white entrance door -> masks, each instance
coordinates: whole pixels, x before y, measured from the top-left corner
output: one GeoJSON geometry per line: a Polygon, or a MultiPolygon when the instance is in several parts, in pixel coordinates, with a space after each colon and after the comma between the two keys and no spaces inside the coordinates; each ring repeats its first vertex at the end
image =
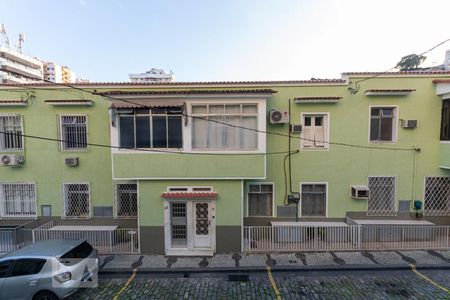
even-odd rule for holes
{"type": "Polygon", "coordinates": [[[212,235],[213,237],[212,228],[212,209],[213,203],[204,201],[200,202],[195,201],[193,204],[193,240],[194,238],[193,244],[194,248],[211,248],[212,244],[212,235]]]}

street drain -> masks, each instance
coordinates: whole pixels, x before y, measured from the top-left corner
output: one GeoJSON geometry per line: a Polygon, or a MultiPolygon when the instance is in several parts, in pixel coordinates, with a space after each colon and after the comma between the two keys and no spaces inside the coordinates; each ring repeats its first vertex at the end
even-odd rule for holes
{"type": "Polygon", "coordinates": [[[249,281],[249,274],[229,274],[228,277],[228,281],[231,282],[245,282],[249,281]]]}

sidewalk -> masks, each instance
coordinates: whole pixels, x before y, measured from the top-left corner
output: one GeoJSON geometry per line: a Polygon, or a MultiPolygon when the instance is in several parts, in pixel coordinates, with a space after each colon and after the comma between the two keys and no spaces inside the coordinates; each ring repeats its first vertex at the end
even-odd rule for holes
{"type": "Polygon", "coordinates": [[[136,268],[141,272],[158,273],[209,272],[222,272],[265,271],[269,266],[275,271],[282,271],[303,270],[307,271],[322,270],[351,270],[390,269],[409,269],[411,264],[424,269],[433,268],[450,269],[450,250],[428,250],[426,251],[373,251],[351,252],[303,252],[284,254],[218,254],[212,257],[169,257],[161,255],[112,255],[100,256],[100,273],[127,273],[136,268]]]}

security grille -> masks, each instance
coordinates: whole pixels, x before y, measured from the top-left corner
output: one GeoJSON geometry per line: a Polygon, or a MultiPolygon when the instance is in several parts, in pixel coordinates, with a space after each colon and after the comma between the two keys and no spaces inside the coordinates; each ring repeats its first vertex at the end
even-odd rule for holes
{"type": "Polygon", "coordinates": [[[173,202],[169,205],[171,205],[171,227],[172,247],[182,247],[187,245],[187,217],[186,202],[173,202]]]}
{"type": "Polygon", "coordinates": [[[64,198],[64,213],[63,215],[67,218],[90,218],[90,191],[89,184],[64,184],[63,188],[64,198]]]}
{"type": "Polygon", "coordinates": [[[87,150],[87,117],[83,115],[77,115],[75,116],[60,116],[61,132],[61,149],[65,151],[87,150]]]}
{"type": "Polygon", "coordinates": [[[0,218],[34,218],[37,216],[36,207],[36,202],[35,183],[4,183],[0,185],[0,218]]]}
{"type": "Polygon", "coordinates": [[[22,133],[23,135],[22,124],[22,120],[20,115],[2,115],[0,118],[0,150],[19,150],[23,149],[23,140],[22,133]]]}
{"type": "Polygon", "coordinates": [[[368,184],[370,193],[368,201],[368,208],[367,215],[372,216],[392,216],[397,214],[396,210],[395,199],[395,187],[396,181],[395,177],[369,177],[368,184]]]}
{"type": "Polygon", "coordinates": [[[137,193],[137,184],[116,184],[116,217],[121,218],[135,218],[138,216],[137,193]]]}
{"type": "Polygon", "coordinates": [[[208,235],[209,233],[209,216],[208,203],[196,203],[195,205],[196,217],[196,234],[199,235],[208,235]]]}
{"type": "Polygon", "coordinates": [[[431,216],[450,216],[450,177],[425,177],[425,189],[424,214],[431,216]]]}

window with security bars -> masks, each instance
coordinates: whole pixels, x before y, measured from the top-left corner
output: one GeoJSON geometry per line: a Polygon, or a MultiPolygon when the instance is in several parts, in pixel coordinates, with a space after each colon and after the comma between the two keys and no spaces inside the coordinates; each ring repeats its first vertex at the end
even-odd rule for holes
{"type": "Polygon", "coordinates": [[[0,183],[0,218],[37,218],[36,205],[36,200],[35,183],[0,183]]]}
{"type": "Polygon", "coordinates": [[[171,243],[172,247],[187,247],[187,203],[185,202],[170,202],[171,226],[171,243]]]}
{"type": "Polygon", "coordinates": [[[63,191],[64,201],[63,205],[64,211],[63,215],[67,218],[90,218],[90,189],[89,184],[83,183],[69,183],[63,185],[63,191]]]}
{"type": "Polygon", "coordinates": [[[20,115],[0,115],[0,151],[17,150],[23,150],[23,136],[22,119],[20,115]]]}
{"type": "Polygon", "coordinates": [[[61,147],[62,151],[72,151],[87,150],[87,116],[83,115],[61,115],[60,118],[61,147]]]}
{"type": "Polygon", "coordinates": [[[372,216],[392,216],[397,214],[396,207],[395,199],[396,187],[396,177],[369,177],[368,180],[369,194],[367,215],[372,216]]]}
{"type": "Polygon", "coordinates": [[[273,216],[273,184],[249,184],[248,201],[248,217],[257,216],[273,216]]]}
{"type": "Polygon", "coordinates": [[[136,218],[138,215],[137,192],[137,183],[128,183],[126,184],[116,184],[116,218],[136,218]]]}
{"type": "Polygon", "coordinates": [[[301,204],[302,216],[326,216],[326,196],[327,189],[326,184],[301,184],[301,204]]]}
{"type": "Polygon", "coordinates": [[[431,216],[450,216],[450,177],[445,177],[425,177],[425,186],[424,209],[424,214],[431,216]]]}

